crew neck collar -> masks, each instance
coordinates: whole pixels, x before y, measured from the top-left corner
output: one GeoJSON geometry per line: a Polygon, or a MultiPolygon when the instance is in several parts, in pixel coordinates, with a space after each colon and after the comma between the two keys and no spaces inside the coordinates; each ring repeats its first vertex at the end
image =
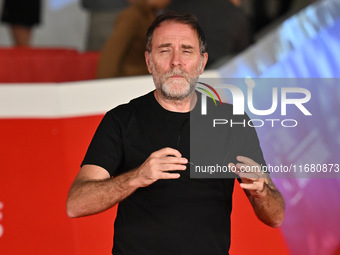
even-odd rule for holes
{"type": "MultiPolygon", "coordinates": [[[[155,97],[154,92],[155,90],[151,92],[150,91],[149,95],[151,99],[151,102],[157,111],[158,112],[162,114],[171,118],[173,117],[176,118],[181,118],[181,116],[184,118],[190,117],[190,114],[197,112],[200,107],[199,105],[200,105],[199,95],[197,95],[196,105],[195,106],[191,111],[185,112],[180,112],[170,111],[162,107],[159,103],[155,97]]],[[[195,93],[197,93],[196,91],[195,93]]]]}

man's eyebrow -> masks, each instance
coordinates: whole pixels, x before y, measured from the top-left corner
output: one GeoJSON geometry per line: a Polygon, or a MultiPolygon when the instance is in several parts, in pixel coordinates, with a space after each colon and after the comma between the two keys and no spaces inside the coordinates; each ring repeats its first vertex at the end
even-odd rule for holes
{"type": "MultiPolygon", "coordinates": [[[[162,43],[164,44],[160,44],[157,48],[164,48],[169,47],[173,44],[169,43],[162,43]]],[[[186,49],[191,49],[195,48],[191,45],[183,44],[182,43],[181,48],[186,49]]]]}
{"type": "Polygon", "coordinates": [[[157,48],[161,48],[170,47],[171,45],[171,43],[162,43],[164,44],[160,44],[157,48]]]}
{"type": "Polygon", "coordinates": [[[193,49],[194,47],[190,45],[182,44],[181,47],[185,49],[193,49]]]}

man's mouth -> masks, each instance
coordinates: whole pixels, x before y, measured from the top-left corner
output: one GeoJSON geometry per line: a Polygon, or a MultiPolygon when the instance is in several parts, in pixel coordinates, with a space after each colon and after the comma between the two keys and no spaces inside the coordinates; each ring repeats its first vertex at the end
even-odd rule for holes
{"type": "Polygon", "coordinates": [[[176,79],[180,80],[181,79],[187,80],[188,82],[189,78],[186,72],[179,70],[172,70],[168,72],[165,77],[165,80],[172,79],[176,80],[176,79]]]}

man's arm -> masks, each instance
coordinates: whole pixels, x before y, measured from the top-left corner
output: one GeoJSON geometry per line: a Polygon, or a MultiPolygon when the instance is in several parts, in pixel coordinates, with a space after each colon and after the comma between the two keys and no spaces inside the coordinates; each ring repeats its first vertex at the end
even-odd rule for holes
{"type": "Polygon", "coordinates": [[[285,202],[280,192],[276,188],[270,177],[268,173],[263,173],[260,167],[256,162],[249,158],[241,156],[238,156],[237,159],[240,163],[234,164],[229,162],[229,167],[236,170],[235,174],[238,174],[241,179],[240,187],[243,188],[257,216],[261,221],[267,225],[275,228],[280,226],[282,224],[284,217],[285,202]]]}
{"type": "Polygon", "coordinates": [[[147,160],[139,167],[135,169],[111,179],[109,174],[104,168],[94,165],[84,165],[78,174],[70,189],[67,201],[67,213],[69,217],[79,217],[98,213],[106,210],[112,207],[133,193],[136,189],[147,186],[160,179],[177,179],[181,175],[177,173],[170,173],[167,171],[181,170],[185,170],[188,160],[181,157],[181,155],[177,150],[169,148],[165,148],[151,154],[147,160]]]}

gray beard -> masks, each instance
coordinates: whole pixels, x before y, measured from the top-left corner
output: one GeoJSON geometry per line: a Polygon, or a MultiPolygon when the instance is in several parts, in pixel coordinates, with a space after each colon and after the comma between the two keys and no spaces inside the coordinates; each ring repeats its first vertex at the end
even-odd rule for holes
{"type": "MultiPolygon", "coordinates": [[[[166,85],[164,81],[160,86],[160,90],[163,97],[169,100],[182,100],[186,98],[195,90],[196,86],[197,79],[190,79],[189,86],[189,88],[181,93],[172,93],[170,88],[169,90],[167,84],[166,85]]],[[[187,87],[187,84],[186,85],[187,87]]]]}
{"type": "MultiPolygon", "coordinates": [[[[163,97],[169,100],[182,100],[186,98],[195,90],[199,72],[201,70],[203,63],[203,59],[201,63],[198,67],[196,71],[197,71],[197,77],[193,78],[189,77],[188,73],[185,72],[179,69],[173,69],[165,73],[164,77],[159,81],[154,76],[153,79],[156,86],[156,88],[160,88],[160,91],[163,97]],[[169,77],[173,76],[174,75],[182,75],[187,81],[185,85],[190,87],[188,88],[181,93],[173,93],[167,83],[169,77]]],[[[150,57],[150,66],[152,70],[152,73],[156,73],[155,67],[154,66],[150,57]]]]}

